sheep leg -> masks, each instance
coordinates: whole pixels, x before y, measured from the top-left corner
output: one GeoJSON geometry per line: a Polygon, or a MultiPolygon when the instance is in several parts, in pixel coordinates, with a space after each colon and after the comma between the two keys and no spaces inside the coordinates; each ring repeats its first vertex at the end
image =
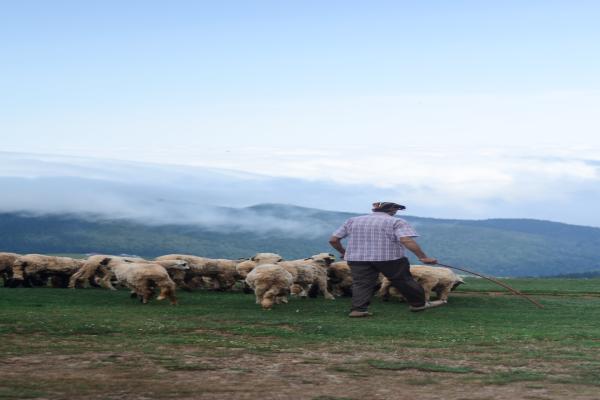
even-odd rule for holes
{"type": "Polygon", "coordinates": [[[276,298],[280,292],[280,288],[276,287],[271,287],[270,289],[265,292],[261,302],[261,305],[263,309],[271,309],[274,303],[276,298]]]}
{"type": "Polygon", "coordinates": [[[251,287],[245,282],[243,282],[243,293],[248,294],[253,293],[253,291],[251,287]]]}
{"type": "Polygon", "coordinates": [[[255,288],[256,304],[261,304],[263,298],[268,288],[265,284],[259,284],[261,283],[257,284],[255,288]]]}
{"type": "Polygon", "coordinates": [[[335,300],[335,298],[329,291],[327,285],[327,278],[326,276],[322,276],[318,278],[318,284],[319,288],[325,299],[331,300],[335,300]]]}
{"type": "Polygon", "coordinates": [[[9,287],[14,288],[24,284],[25,279],[24,278],[24,271],[25,267],[24,263],[20,261],[17,261],[13,264],[12,269],[12,276],[10,280],[9,281],[9,287]]]}
{"type": "Polygon", "coordinates": [[[83,272],[83,268],[81,268],[81,269],[73,274],[69,280],[68,284],[68,288],[73,288],[80,287],[81,285],[80,281],[84,279],[82,278],[83,272]]]}
{"type": "Polygon", "coordinates": [[[421,286],[423,287],[425,296],[425,300],[426,302],[430,300],[431,293],[433,286],[433,285],[426,283],[425,283],[421,286]]]}
{"type": "Polygon", "coordinates": [[[378,292],[378,296],[384,301],[389,301],[390,295],[390,291],[391,283],[390,281],[386,279],[382,284],[378,292]]]}
{"type": "Polygon", "coordinates": [[[451,286],[447,285],[437,292],[438,296],[438,299],[446,302],[448,301],[448,297],[451,290],[451,286]]]}
{"type": "Polygon", "coordinates": [[[169,298],[171,305],[177,305],[178,303],[177,299],[175,295],[175,286],[174,284],[172,285],[167,286],[166,290],[163,292],[166,297],[169,298]]]}
{"type": "Polygon", "coordinates": [[[25,271],[25,275],[24,286],[27,287],[35,287],[46,286],[48,281],[48,275],[43,273],[35,272],[37,273],[28,273],[27,268],[25,271]]]}
{"type": "Polygon", "coordinates": [[[112,290],[118,290],[112,285],[111,280],[112,277],[111,274],[106,274],[104,277],[100,278],[98,282],[99,282],[100,286],[112,290]]]}
{"type": "Polygon", "coordinates": [[[153,293],[154,292],[150,289],[149,284],[146,280],[145,280],[138,285],[137,284],[134,290],[141,296],[141,300],[143,304],[147,304],[153,293]]]}
{"type": "Polygon", "coordinates": [[[175,297],[175,293],[176,285],[170,278],[166,278],[161,280],[155,283],[160,289],[159,296],[158,294],[157,300],[161,300],[167,298],[169,298],[171,305],[177,305],[177,298],[175,297]]]}
{"type": "Polygon", "coordinates": [[[299,286],[301,290],[299,294],[299,297],[303,298],[307,298],[308,297],[309,285],[305,283],[300,283],[299,286]]]}

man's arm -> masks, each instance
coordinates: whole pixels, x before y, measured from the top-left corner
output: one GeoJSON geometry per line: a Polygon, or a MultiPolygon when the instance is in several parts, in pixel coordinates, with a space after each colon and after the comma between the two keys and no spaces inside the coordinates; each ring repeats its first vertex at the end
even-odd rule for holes
{"type": "Polygon", "coordinates": [[[345,253],[345,249],[341,243],[341,239],[336,236],[332,236],[329,240],[330,245],[336,250],[340,253],[342,260],[344,257],[345,253]]]}
{"type": "Polygon", "coordinates": [[[428,257],[413,238],[408,236],[406,237],[400,237],[400,241],[404,247],[405,247],[417,256],[420,261],[426,264],[436,264],[438,259],[428,257]]]}

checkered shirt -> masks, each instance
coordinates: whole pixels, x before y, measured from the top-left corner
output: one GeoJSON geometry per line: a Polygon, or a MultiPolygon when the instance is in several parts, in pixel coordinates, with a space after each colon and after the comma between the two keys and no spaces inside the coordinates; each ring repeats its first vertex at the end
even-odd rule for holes
{"type": "Polygon", "coordinates": [[[405,249],[399,240],[402,237],[418,237],[417,233],[405,220],[391,216],[389,214],[381,212],[374,212],[373,214],[350,218],[339,228],[332,235],[342,239],[348,237],[345,258],[346,261],[386,261],[399,259],[405,256],[405,249]]]}

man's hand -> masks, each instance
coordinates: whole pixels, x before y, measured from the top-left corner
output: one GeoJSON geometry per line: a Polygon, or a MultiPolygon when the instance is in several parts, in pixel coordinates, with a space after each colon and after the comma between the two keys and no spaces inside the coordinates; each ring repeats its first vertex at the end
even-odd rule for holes
{"type": "Polygon", "coordinates": [[[429,257],[426,255],[417,243],[412,237],[401,237],[400,240],[403,246],[404,246],[414,254],[417,256],[420,261],[426,264],[437,264],[437,259],[429,257]]]}
{"type": "Polygon", "coordinates": [[[341,239],[335,236],[331,236],[329,242],[332,247],[337,250],[340,254],[341,259],[344,259],[345,253],[345,249],[341,243],[341,239]]]}

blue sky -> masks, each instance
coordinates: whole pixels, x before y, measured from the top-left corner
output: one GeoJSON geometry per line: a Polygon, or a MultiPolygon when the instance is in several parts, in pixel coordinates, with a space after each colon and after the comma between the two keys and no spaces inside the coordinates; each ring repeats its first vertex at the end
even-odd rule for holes
{"type": "MultiPolygon", "coordinates": [[[[586,215],[540,214],[540,203],[588,204],[598,195],[600,150],[600,3],[593,1],[531,1],[217,1],[122,1],[118,2],[38,1],[5,2],[0,7],[0,127],[1,151],[24,153],[38,153],[229,169],[271,176],[398,189],[396,195],[427,206],[417,210],[438,217],[532,217],[586,224],[586,215]],[[458,213],[456,204],[469,205],[458,213]],[[494,203],[510,209],[499,212],[494,203]]],[[[589,223],[600,226],[599,209],[589,209],[589,223]]],[[[345,206],[358,212],[359,205],[345,206]]]]}

